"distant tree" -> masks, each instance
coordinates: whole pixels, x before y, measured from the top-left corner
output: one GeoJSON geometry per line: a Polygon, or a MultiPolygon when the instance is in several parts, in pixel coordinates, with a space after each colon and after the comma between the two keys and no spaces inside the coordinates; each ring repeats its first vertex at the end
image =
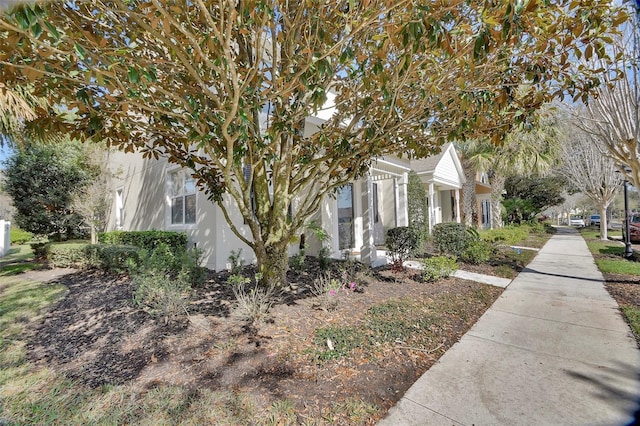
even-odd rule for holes
{"type": "Polygon", "coordinates": [[[465,178],[465,182],[462,189],[462,214],[464,223],[468,227],[477,226],[478,222],[478,208],[476,196],[476,173],[489,171],[495,158],[496,150],[495,146],[483,140],[473,139],[455,142],[456,148],[459,154],[465,178]]]}
{"type": "Polygon", "coordinates": [[[614,37],[608,48],[617,59],[614,67],[602,65],[610,71],[602,77],[603,81],[596,89],[597,96],[589,100],[584,107],[574,107],[574,114],[577,118],[574,124],[594,136],[597,144],[615,163],[621,172],[635,187],[640,188],[640,30],[640,10],[637,6],[637,2],[622,2],[630,11],[631,20],[627,22],[625,31],[620,35],[614,37]]]}
{"type": "Polygon", "coordinates": [[[112,194],[110,190],[110,181],[111,177],[108,168],[108,156],[109,152],[97,145],[89,146],[88,159],[88,165],[94,176],[90,183],[80,187],[72,194],[71,207],[73,211],[81,216],[85,224],[89,227],[91,240],[91,244],[97,244],[98,240],[98,233],[105,230],[109,211],[112,199],[112,194]]]}
{"type": "Polygon", "coordinates": [[[506,212],[506,221],[509,223],[519,223],[532,220],[539,213],[550,207],[558,205],[564,202],[564,198],[562,194],[566,187],[567,183],[563,177],[554,175],[542,177],[537,176],[529,177],[521,177],[513,176],[506,179],[504,188],[506,192],[503,202],[506,212]]]}
{"type": "Polygon", "coordinates": [[[600,238],[604,240],[608,239],[607,232],[608,227],[607,218],[607,209],[614,200],[621,187],[623,179],[614,160],[609,156],[599,135],[582,131],[574,126],[569,126],[571,136],[563,146],[563,166],[558,170],[576,189],[596,204],[601,217],[600,228],[600,238]]]}
{"type": "Polygon", "coordinates": [[[57,241],[79,237],[87,234],[82,217],[72,209],[72,196],[74,192],[86,186],[96,173],[87,162],[82,143],[76,142],[67,142],[55,144],[46,144],[30,143],[16,148],[12,156],[7,159],[5,163],[4,190],[11,196],[15,210],[14,219],[18,227],[34,234],[48,237],[57,241]]]}

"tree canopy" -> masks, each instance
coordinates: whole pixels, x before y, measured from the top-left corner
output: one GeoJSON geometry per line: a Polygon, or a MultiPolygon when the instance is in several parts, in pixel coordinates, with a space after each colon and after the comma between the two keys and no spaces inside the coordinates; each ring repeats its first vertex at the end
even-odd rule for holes
{"type": "Polygon", "coordinates": [[[460,0],[423,3],[411,0],[343,0],[294,2],[275,0],[77,0],[17,6],[0,18],[0,80],[12,85],[31,88],[34,96],[48,98],[53,119],[39,123],[39,128],[102,140],[125,151],[139,150],[148,157],[167,156],[170,162],[189,168],[200,187],[218,203],[236,235],[255,251],[265,277],[282,276],[287,263],[281,252],[318,207],[323,195],[367,172],[370,159],[389,154],[427,156],[447,139],[487,136],[496,142],[516,124],[531,121],[535,111],[549,98],[566,93],[577,98],[585,97],[598,83],[599,67],[572,67],[573,58],[606,56],[605,44],[627,16],[607,0],[542,2],[536,0],[495,2],[460,0]],[[252,232],[249,239],[232,224],[230,209],[238,209],[252,232]],[[317,117],[315,133],[309,131],[308,117],[317,117]],[[226,193],[234,199],[233,207],[221,202],[226,193]],[[293,201],[295,213],[289,218],[286,213],[293,201]]]}
{"type": "Polygon", "coordinates": [[[12,198],[15,211],[13,219],[20,228],[37,235],[50,237],[56,241],[81,237],[88,233],[81,216],[72,209],[72,199],[74,192],[89,184],[95,174],[95,169],[88,162],[82,146],[78,141],[46,145],[44,144],[29,143],[15,150],[5,163],[3,187],[6,193],[12,198]]]}

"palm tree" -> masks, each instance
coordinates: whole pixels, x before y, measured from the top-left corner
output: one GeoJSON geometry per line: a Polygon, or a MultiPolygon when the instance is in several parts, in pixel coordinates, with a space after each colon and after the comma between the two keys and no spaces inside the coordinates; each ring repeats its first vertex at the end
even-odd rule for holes
{"type": "MultiPolygon", "coordinates": [[[[0,82],[0,135],[11,138],[20,134],[24,123],[36,119],[37,116],[29,101],[31,99],[23,90],[10,89],[4,84],[0,82]]],[[[6,138],[0,138],[0,143],[6,138]]]]}
{"type": "Polygon", "coordinates": [[[462,209],[465,226],[472,227],[478,223],[478,207],[476,197],[476,172],[486,172],[491,168],[493,146],[489,143],[483,140],[474,139],[470,140],[456,142],[456,148],[459,154],[465,177],[465,182],[462,188],[462,209]]]}
{"type": "Polygon", "coordinates": [[[558,118],[548,106],[542,113],[536,126],[529,129],[518,130],[510,133],[501,145],[495,145],[487,140],[474,140],[459,144],[465,176],[468,180],[463,189],[463,210],[465,214],[465,223],[468,227],[473,221],[474,209],[477,209],[475,199],[475,171],[489,172],[491,187],[491,195],[492,227],[498,228],[503,226],[502,215],[502,196],[507,177],[515,175],[524,176],[543,174],[550,170],[559,161],[561,142],[563,138],[558,125],[558,118]]]}

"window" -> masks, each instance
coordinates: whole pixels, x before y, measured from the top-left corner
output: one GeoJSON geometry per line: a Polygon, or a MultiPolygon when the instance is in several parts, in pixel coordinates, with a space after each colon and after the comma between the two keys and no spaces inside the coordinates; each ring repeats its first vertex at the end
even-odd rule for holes
{"type": "Polygon", "coordinates": [[[353,190],[353,184],[347,184],[339,189],[337,196],[338,220],[338,225],[339,247],[340,250],[351,248],[354,246],[354,213],[353,190]]]}
{"type": "Polygon", "coordinates": [[[124,211],[124,203],[123,188],[116,189],[116,198],[115,196],[116,201],[115,216],[116,214],[115,221],[116,229],[120,231],[123,227],[124,211]]]}
{"type": "Polygon", "coordinates": [[[171,225],[190,224],[196,224],[196,187],[194,179],[186,171],[180,170],[170,174],[170,194],[169,194],[171,210],[171,225]]]}
{"type": "Polygon", "coordinates": [[[378,187],[377,183],[373,183],[372,186],[373,207],[374,219],[374,223],[380,223],[379,210],[378,187]]]}

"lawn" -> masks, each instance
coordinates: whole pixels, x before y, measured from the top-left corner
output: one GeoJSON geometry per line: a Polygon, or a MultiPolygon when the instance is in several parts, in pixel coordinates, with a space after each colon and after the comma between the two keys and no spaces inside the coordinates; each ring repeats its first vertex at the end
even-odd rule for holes
{"type": "Polygon", "coordinates": [[[581,232],[594,258],[596,264],[605,277],[607,290],[617,302],[625,318],[634,332],[640,346],[640,265],[638,252],[629,260],[624,258],[624,245],[619,241],[612,240],[604,241],[599,239],[599,231],[585,227],[581,232]]]}

